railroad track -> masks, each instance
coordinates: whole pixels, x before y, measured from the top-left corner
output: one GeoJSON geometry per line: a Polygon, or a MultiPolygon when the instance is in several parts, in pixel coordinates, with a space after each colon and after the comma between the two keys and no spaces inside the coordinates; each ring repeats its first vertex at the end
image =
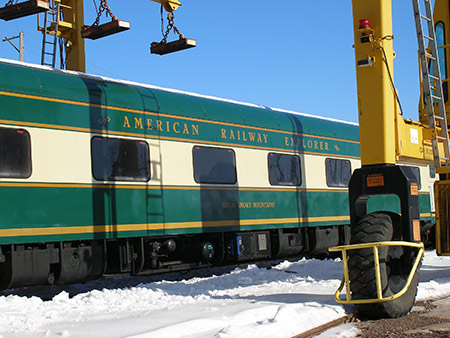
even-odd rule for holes
{"type": "Polygon", "coordinates": [[[319,326],[292,337],[290,338],[310,338],[314,337],[327,330],[340,325],[353,322],[357,322],[359,321],[355,315],[353,314],[349,314],[319,326]]]}

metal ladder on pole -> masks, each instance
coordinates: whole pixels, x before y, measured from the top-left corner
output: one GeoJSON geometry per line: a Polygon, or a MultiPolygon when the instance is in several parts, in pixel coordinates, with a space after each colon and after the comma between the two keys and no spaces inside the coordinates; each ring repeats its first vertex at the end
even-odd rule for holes
{"type": "Polygon", "coordinates": [[[433,14],[431,0],[412,0],[416,27],[418,42],[424,94],[429,124],[429,128],[434,129],[434,136],[432,140],[433,152],[435,168],[441,168],[444,160],[446,169],[450,169],[449,137],[446,114],[445,110],[441,76],[438,57],[435,31],[434,29],[433,14]],[[443,144],[444,155],[440,150],[439,143],[443,144]],[[425,11],[425,16],[421,12],[421,2],[425,11]],[[432,65],[432,75],[429,68],[429,61],[432,65]],[[426,25],[428,32],[424,34],[424,25],[426,25]],[[428,51],[426,48],[426,42],[428,42],[428,51]],[[438,130],[440,126],[440,133],[438,130]]]}
{"type": "Polygon", "coordinates": [[[43,38],[41,60],[41,64],[44,65],[50,66],[54,68],[56,63],[57,46],[58,38],[59,25],[60,15],[60,1],[54,0],[49,9],[44,15],[43,38]]]}

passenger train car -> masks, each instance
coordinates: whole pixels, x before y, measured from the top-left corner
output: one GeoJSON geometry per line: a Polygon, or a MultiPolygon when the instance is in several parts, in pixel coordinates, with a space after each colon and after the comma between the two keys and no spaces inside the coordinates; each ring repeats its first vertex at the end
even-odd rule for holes
{"type": "MultiPolygon", "coordinates": [[[[42,284],[64,284],[98,278],[106,273],[144,274],[180,270],[216,264],[299,255],[322,255],[331,246],[348,243],[350,234],[347,185],[353,169],[360,167],[358,125],[269,108],[163,89],[155,87],[1,60],[0,68],[0,288],[42,284]]],[[[420,196],[421,216],[424,224],[434,222],[428,187],[434,180],[427,166],[416,168],[421,180],[420,196]]],[[[399,211],[398,201],[392,196],[378,196],[370,199],[369,209],[399,211]]]]}

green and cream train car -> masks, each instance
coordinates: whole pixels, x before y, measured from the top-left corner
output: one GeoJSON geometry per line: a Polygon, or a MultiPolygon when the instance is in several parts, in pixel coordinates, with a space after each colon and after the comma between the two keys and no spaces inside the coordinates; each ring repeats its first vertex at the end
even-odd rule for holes
{"type": "MultiPolygon", "coordinates": [[[[29,285],[78,282],[96,278],[106,273],[144,274],[187,269],[202,266],[297,255],[320,255],[326,253],[328,247],[349,242],[349,214],[347,186],[352,170],[359,166],[358,125],[289,112],[137,84],[2,60],[0,68],[0,288],[29,285]]],[[[423,224],[433,222],[429,191],[431,179],[428,167],[419,167],[416,172],[421,176],[421,213],[423,224]]],[[[377,197],[368,205],[375,210],[396,210],[398,202],[393,197],[377,197]]]]}

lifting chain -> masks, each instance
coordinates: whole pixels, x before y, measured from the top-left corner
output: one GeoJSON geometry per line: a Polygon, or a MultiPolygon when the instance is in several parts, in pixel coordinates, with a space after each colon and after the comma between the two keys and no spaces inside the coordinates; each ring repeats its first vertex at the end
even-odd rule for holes
{"type": "Polygon", "coordinates": [[[179,38],[182,39],[184,38],[183,34],[181,34],[177,27],[174,24],[174,16],[173,12],[168,12],[168,16],[167,17],[168,22],[165,33],[164,31],[164,27],[163,10],[163,6],[161,6],[161,30],[163,37],[163,38],[160,43],[167,43],[167,41],[168,35],[173,28],[174,32],[174,33],[178,34],[179,38]]]}
{"type": "MultiPolygon", "coordinates": [[[[97,11],[97,17],[93,25],[94,26],[98,26],[100,21],[100,18],[103,12],[106,11],[106,16],[110,15],[109,16],[113,19],[111,20],[116,21],[118,20],[116,16],[112,13],[109,6],[107,2],[107,0],[100,0],[100,5],[98,10],[97,11]]],[[[92,0],[94,1],[95,8],[97,9],[97,7],[95,1],[96,0],[92,0]]]]}

